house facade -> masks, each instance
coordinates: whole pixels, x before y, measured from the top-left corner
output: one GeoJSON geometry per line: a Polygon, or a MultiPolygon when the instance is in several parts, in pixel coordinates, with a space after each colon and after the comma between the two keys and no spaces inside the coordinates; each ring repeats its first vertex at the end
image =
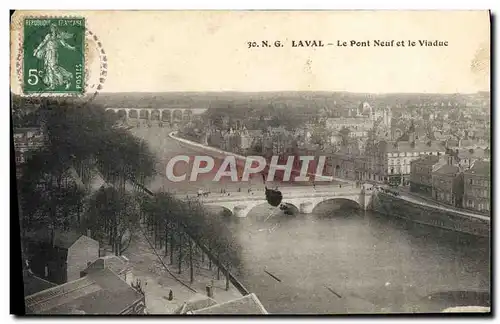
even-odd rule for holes
{"type": "Polygon", "coordinates": [[[421,158],[417,160],[411,161],[410,182],[410,190],[413,192],[425,195],[431,197],[432,195],[432,189],[433,185],[432,178],[433,167],[439,162],[439,156],[429,155],[421,158]]]}
{"type": "Polygon", "coordinates": [[[463,197],[463,174],[458,166],[452,164],[453,157],[448,157],[448,163],[442,166],[432,173],[432,181],[433,185],[432,190],[432,197],[438,201],[449,205],[458,207],[462,205],[463,197]]]}
{"type": "Polygon", "coordinates": [[[464,191],[463,208],[484,213],[489,215],[491,211],[491,167],[489,162],[482,161],[478,161],[468,170],[464,171],[464,191]]]}
{"type": "Polygon", "coordinates": [[[74,232],[68,232],[54,231],[54,232],[43,230],[45,231],[29,232],[26,236],[26,246],[29,265],[34,274],[48,281],[60,284],[80,278],[80,272],[86,268],[89,262],[93,262],[99,258],[99,243],[91,238],[87,236],[74,232]]]}

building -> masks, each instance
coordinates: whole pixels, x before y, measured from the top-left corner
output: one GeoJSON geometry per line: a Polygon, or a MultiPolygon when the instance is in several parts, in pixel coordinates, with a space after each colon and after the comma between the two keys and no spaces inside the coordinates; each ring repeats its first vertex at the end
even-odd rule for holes
{"type": "Polygon", "coordinates": [[[99,243],[95,240],[89,237],[72,231],[66,232],[62,232],[57,230],[51,231],[45,229],[34,232],[27,232],[25,237],[28,263],[34,274],[48,281],[59,284],[74,280],[80,277],[80,272],[86,269],[89,262],[93,262],[99,258],[99,243]]]}
{"type": "Polygon", "coordinates": [[[430,198],[432,195],[432,172],[435,171],[434,166],[439,163],[440,157],[433,155],[429,155],[410,162],[411,166],[410,169],[410,190],[413,192],[429,196],[430,198]]]}
{"type": "Polygon", "coordinates": [[[490,162],[478,161],[468,170],[464,171],[464,191],[463,208],[481,212],[489,214],[491,210],[491,169],[490,162]]]}
{"type": "Polygon", "coordinates": [[[404,186],[408,186],[410,182],[411,166],[411,161],[418,160],[421,156],[428,155],[441,156],[445,154],[445,150],[444,146],[437,142],[432,140],[419,138],[416,132],[413,122],[406,133],[397,141],[386,142],[379,145],[378,151],[378,156],[383,157],[384,161],[379,161],[378,166],[384,165],[386,173],[381,176],[390,183],[399,183],[404,186]]]}
{"type": "Polygon", "coordinates": [[[474,163],[478,161],[485,161],[490,159],[490,154],[488,149],[476,148],[478,149],[458,149],[455,151],[457,157],[459,161],[459,166],[465,170],[471,168],[474,163]]]}
{"type": "Polygon", "coordinates": [[[109,255],[104,257],[101,257],[92,263],[89,264],[85,270],[80,273],[81,278],[82,277],[93,271],[98,271],[104,269],[109,269],[128,284],[132,286],[136,279],[132,271],[132,267],[130,266],[128,261],[121,257],[114,255],[109,255]]]}
{"type": "Polygon", "coordinates": [[[145,298],[144,294],[140,288],[136,289],[129,285],[112,271],[106,268],[89,272],[83,277],[49,289],[25,297],[26,314],[48,315],[93,314],[98,315],[145,314],[145,298]]]}
{"type": "Polygon", "coordinates": [[[362,117],[342,117],[340,118],[328,118],[326,121],[326,128],[330,131],[334,133],[338,133],[345,128],[349,129],[349,137],[362,137],[367,136],[369,131],[373,129],[374,123],[370,118],[362,117]]]}
{"type": "Polygon", "coordinates": [[[40,149],[45,145],[47,140],[45,135],[40,127],[30,127],[26,128],[18,128],[14,129],[13,137],[14,143],[15,155],[16,169],[16,173],[17,177],[21,177],[21,171],[20,166],[28,160],[33,154],[35,152],[40,149]]]}
{"type": "Polygon", "coordinates": [[[354,163],[355,177],[356,180],[360,180],[367,179],[368,177],[369,166],[370,162],[368,158],[363,156],[364,157],[359,157],[354,159],[354,163]]]}
{"type": "Polygon", "coordinates": [[[254,293],[250,294],[242,297],[225,303],[214,305],[209,307],[191,311],[187,312],[187,314],[202,315],[264,315],[268,314],[268,312],[254,293]]]}
{"type": "Polygon", "coordinates": [[[217,305],[217,301],[207,296],[202,295],[198,293],[194,295],[194,297],[184,303],[174,311],[174,314],[182,315],[189,314],[197,310],[204,309],[212,306],[217,305]]]}
{"type": "Polygon", "coordinates": [[[432,172],[432,196],[435,200],[449,205],[458,207],[462,206],[463,196],[463,174],[458,166],[454,164],[454,156],[447,156],[447,163],[441,166],[432,172]]]}
{"type": "Polygon", "coordinates": [[[327,175],[331,175],[336,178],[340,178],[348,180],[357,180],[356,176],[360,171],[356,170],[356,161],[358,157],[354,155],[341,153],[337,154],[338,153],[330,155],[325,163],[331,167],[331,172],[329,169],[327,175]]]}
{"type": "Polygon", "coordinates": [[[214,147],[221,148],[223,145],[224,141],[224,137],[221,131],[219,130],[212,129],[208,131],[206,138],[207,145],[214,147]]]}
{"type": "Polygon", "coordinates": [[[365,154],[368,159],[368,168],[365,172],[368,178],[363,180],[370,180],[378,182],[388,182],[397,183],[405,186],[410,184],[411,162],[427,155],[441,156],[445,154],[445,148],[439,143],[435,141],[420,142],[410,138],[410,140],[394,141],[382,141],[374,143],[368,143],[365,154]]]}
{"type": "Polygon", "coordinates": [[[253,141],[253,137],[251,136],[249,132],[245,126],[244,126],[239,130],[237,131],[237,135],[239,139],[239,144],[240,148],[244,151],[248,150],[252,145],[253,141]]]}

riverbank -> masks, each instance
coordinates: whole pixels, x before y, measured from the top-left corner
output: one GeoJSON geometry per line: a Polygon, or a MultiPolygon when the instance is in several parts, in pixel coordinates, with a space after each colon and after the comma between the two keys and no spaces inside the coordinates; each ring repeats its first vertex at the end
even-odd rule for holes
{"type": "Polygon", "coordinates": [[[423,203],[406,196],[396,196],[379,191],[374,194],[372,201],[372,209],[380,213],[401,218],[421,224],[437,227],[448,230],[460,232],[478,236],[486,237],[490,237],[490,221],[489,217],[464,212],[460,212],[450,209],[442,208],[423,203]]]}
{"type": "Polygon", "coordinates": [[[424,204],[429,204],[438,208],[446,209],[470,216],[484,219],[488,220],[491,218],[489,213],[482,213],[475,211],[448,205],[444,203],[435,200],[429,197],[409,191],[410,190],[403,190],[399,189],[399,193],[404,197],[407,197],[411,199],[416,200],[424,204]]]}

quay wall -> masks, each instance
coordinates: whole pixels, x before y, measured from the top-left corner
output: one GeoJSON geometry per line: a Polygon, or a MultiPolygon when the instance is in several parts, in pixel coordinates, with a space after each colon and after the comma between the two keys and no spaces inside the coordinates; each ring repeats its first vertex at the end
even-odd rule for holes
{"type": "Polygon", "coordinates": [[[393,216],[408,220],[413,222],[436,227],[448,230],[460,232],[483,237],[490,237],[490,221],[483,219],[465,215],[432,207],[414,203],[383,192],[379,191],[373,194],[371,208],[375,211],[389,216],[393,216]]]}

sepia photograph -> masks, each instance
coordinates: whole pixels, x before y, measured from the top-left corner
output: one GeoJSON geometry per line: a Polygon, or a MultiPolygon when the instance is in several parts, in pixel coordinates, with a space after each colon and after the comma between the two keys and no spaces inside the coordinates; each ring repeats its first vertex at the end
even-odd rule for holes
{"type": "Polygon", "coordinates": [[[168,315],[173,316],[248,315],[372,315],[466,313],[478,316],[491,315],[492,126],[491,121],[491,13],[487,10],[436,11],[244,10],[180,10],[48,11],[12,10],[10,14],[11,232],[11,251],[19,264],[11,265],[10,284],[23,289],[24,310],[15,315],[168,315]]]}

